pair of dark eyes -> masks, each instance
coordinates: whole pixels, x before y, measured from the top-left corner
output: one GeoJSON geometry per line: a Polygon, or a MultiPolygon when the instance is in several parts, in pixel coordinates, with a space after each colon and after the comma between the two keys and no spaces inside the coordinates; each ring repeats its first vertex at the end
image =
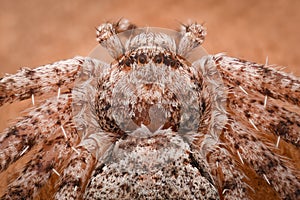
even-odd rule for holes
{"type": "MultiPolygon", "coordinates": [[[[138,63],[143,64],[145,64],[147,61],[147,56],[144,54],[139,54],[136,59],[138,62],[138,63]]],[[[153,62],[157,64],[160,64],[163,60],[163,55],[159,54],[157,56],[156,54],[153,58],[153,62]]]]}
{"type": "MultiPolygon", "coordinates": [[[[171,57],[167,56],[163,56],[162,54],[157,54],[159,55],[155,55],[152,59],[154,63],[159,64],[163,63],[168,66],[174,67],[179,64],[177,63],[180,62],[171,57]]],[[[138,54],[134,59],[138,61],[137,62],[141,64],[145,64],[147,61],[147,56],[144,54],[138,54]]],[[[127,66],[129,66],[134,63],[133,59],[134,58],[127,58],[124,60],[124,64],[127,66]]]]}

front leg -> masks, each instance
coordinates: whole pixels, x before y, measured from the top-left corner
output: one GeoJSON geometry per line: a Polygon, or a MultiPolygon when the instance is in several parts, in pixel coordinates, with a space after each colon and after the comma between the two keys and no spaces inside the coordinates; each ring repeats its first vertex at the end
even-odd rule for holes
{"type": "Polygon", "coordinates": [[[72,100],[71,95],[62,95],[59,100],[51,99],[47,101],[39,107],[32,110],[11,127],[3,131],[3,133],[0,133],[0,172],[6,169],[10,164],[14,162],[26,153],[35,145],[44,142],[47,137],[50,137],[56,133],[56,130],[60,130],[63,134],[62,128],[67,122],[71,120],[71,113],[72,111],[71,106],[72,100]]]}
{"type": "Polygon", "coordinates": [[[266,99],[269,97],[274,99],[278,99],[284,102],[287,102],[293,105],[300,106],[300,82],[299,78],[281,71],[278,71],[267,66],[243,60],[222,55],[217,55],[213,58],[216,62],[217,67],[225,83],[231,86],[238,86],[243,92],[247,94],[247,91],[254,91],[264,95],[266,99]]]}
{"type": "Polygon", "coordinates": [[[34,104],[34,96],[40,96],[44,94],[53,94],[57,93],[58,98],[61,92],[65,91],[70,90],[73,86],[74,81],[81,75],[88,74],[88,75],[94,72],[100,72],[96,69],[101,69],[102,67],[107,65],[96,60],[86,57],[75,57],[75,58],[63,61],[58,62],[33,69],[26,69],[24,68],[17,73],[12,75],[8,75],[0,79],[0,106],[6,103],[11,103],[15,101],[19,101],[31,98],[34,104]]]}

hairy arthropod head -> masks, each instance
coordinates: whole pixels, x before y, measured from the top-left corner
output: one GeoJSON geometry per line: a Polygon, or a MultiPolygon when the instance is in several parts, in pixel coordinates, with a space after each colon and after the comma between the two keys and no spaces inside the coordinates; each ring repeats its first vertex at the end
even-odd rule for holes
{"type": "MultiPolygon", "coordinates": [[[[143,137],[149,137],[149,133],[155,134],[159,130],[170,129],[187,137],[190,142],[201,136],[218,139],[217,130],[226,120],[222,104],[227,96],[220,77],[210,56],[205,55],[195,63],[186,55],[196,53],[199,57],[199,52],[206,52],[199,46],[203,40],[206,32],[201,25],[194,24],[181,33],[169,30],[153,28],[131,30],[117,34],[111,30],[112,24],[104,24],[98,28],[98,40],[102,46],[108,49],[110,54],[114,59],[101,74],[78,83],[78,89],[83,96],[77,97],[76,86],[73,95],[75,100],[80,102],[84,99],[90,99],[94,102],[95,108],[89,108],[90,112],[80,110],[75,112],[76,118],[91,118],[87,121],[96,121],[99,129],[113,133],[119,133],[115,137],[121,138],[127,135],[133,135],[137,132],[141,138],[141,131],[137,131],[142,125],[145,131],[143,137]],[[121,41],[126,36],[127,40],[121,41]],[[191,132],[195,135],[186,134],[191,132]]],[[[87,110],[88,104],[80,106],[87,110]]],[[[91,53],[94,57],[99,49],[91,53]]],[[[79,119],[78,127],[82,126],[79,119]]]]}

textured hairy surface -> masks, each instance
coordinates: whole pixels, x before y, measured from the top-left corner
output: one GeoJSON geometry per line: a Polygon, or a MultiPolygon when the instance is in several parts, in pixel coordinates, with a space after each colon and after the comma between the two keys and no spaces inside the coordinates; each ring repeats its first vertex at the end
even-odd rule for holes
{"type": "Polygon", "coordinates": [[[62,199],[132,199],[254,199],[259,196],[272,196],[283,199],[295,199],[300,198],[299,166],[280,154],[278,150],[283,143],[299,151],[300,79],[265,66],[222,55],[200,55],[198,46],[203,42],[206,32],[203,26],[196,23],[183,27],[180,33],[149,28],[139,29],[125,20],[114,24],[107,23],[100,26],[97,31],[97,38],[101,45],[107,49],[113,59],[110,64],[97,59],[80,57],[39,67],[32,70],[24,69],[16,74],[3,77],[0,81],[0,105],[31,98],[34,107],[28,113],[0,135],[0,170],[2,175],[14,167],[18,168],[14,175],[4,181],[0,194],[2,199],[35,198],[45,198],[43,191],[51,191],[49,198],[62,199]],[[34,100],[39,96],[45,99],[41,103],[34,100]],[[18,163],[25,163],[18,167],[18,163]]]}

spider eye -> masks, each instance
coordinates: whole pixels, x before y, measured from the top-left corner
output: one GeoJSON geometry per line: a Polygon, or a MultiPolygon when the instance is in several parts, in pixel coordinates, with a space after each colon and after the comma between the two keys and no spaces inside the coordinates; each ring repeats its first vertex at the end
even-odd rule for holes
{"type": "Polygon", "coordinates": [[[147,60],[147,56],[144,54],[140,54],[138,57],[138,62],[141,64],[145,64],[147,60]]]}
{"type": "Polygon", "coordinates": [[[159,55],[155,55],[155,57],[153,59],[154,63],[159,64],[162,62],[163,58],[163,57],[160,53],[159,55]]]}
{"type": "Polygon", "coordinates": [[[132,65],[132,60],[130,58],[126,58],[124,62],[125,66],[130,67],[131,63],[132,65]]]}

